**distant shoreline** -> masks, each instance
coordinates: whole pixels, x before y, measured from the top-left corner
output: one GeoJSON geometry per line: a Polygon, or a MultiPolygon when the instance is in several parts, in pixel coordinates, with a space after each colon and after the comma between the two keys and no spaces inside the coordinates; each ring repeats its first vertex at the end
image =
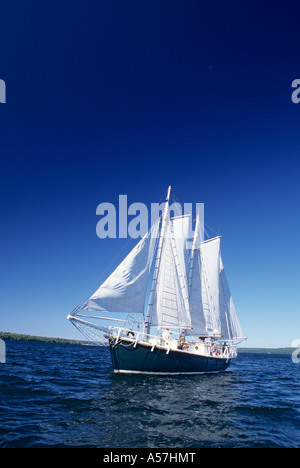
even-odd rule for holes
{"type": "Polygon", "coordinates": [[[285,348],[238,348],[238,352],[241,354],[245,353],[258,354],[292,354],[295,349],[298,349],[296,348],[287,347],[285,348]]]}
{"type": "MultiPolygon", "coordinates": [[[[7,332],[0,332],[0,339],[7,340],[15,340],[34,341],[38,341],[54,343],[76,344],[80,345],[85,344],[90,344],[91,342],[84,340],[67,339],[61,338],[36,336],[23,334],[19,334],[7,332]]],[[[242,347],[237,349],[240,354],[246,353],[269,354],[291,354],[296,348],[287,347],[285,348],[246,348],[242,347]]]]}

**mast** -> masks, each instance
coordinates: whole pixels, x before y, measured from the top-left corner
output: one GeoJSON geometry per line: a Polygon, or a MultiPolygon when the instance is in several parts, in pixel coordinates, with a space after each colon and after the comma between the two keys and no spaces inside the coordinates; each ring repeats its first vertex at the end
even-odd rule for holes
{"type": "Polygon", "coordinates": [[[156,288],[159,270],[161,259],[162,248],[167,224],[167,219],[169,212],[169,203],[171,191],[171,185],[168,188],[166,200],[162,218],[162,222],[160,234],[158,247],[153,276],[149,300],[148,304],[146,317],[144,325],[144,328],[147,334],[149,334],[150,328],[150,321],[153,307],[154,299],[154,295],[156,288]]]}

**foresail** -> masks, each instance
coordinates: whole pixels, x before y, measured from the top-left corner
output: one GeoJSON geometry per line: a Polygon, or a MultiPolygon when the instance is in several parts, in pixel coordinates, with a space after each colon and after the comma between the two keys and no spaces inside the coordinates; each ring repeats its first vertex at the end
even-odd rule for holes
{"type": "Polygon", "coordinates": [[[126,313],[144,313],[145,301],[150,270],[154,255],[155,246],[158,234],[159,219],[148,232],[108,278],[86,302],[81,309],[92,311],[102,311],[126,313]]]}

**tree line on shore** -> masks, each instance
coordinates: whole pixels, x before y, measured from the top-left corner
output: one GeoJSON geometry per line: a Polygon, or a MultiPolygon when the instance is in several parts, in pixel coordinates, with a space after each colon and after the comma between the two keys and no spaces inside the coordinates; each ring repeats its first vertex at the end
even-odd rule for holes
{"type": "Polygon", "coordinates": [[[4,340],[14,340],[35,341],[41,341],[55,343],[81,344],[86,342],[82,340],[68,339],[52,337],[32,336],[33,335],[19,334],[7,332],[1,332],[0,330],[0,338],[4,340]]]}

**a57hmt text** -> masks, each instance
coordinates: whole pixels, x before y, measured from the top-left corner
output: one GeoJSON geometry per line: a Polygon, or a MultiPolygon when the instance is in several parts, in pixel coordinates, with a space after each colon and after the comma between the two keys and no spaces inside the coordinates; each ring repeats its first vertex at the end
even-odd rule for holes
{"type": "Polygon", "coordinates": [[[195,459],[196,452],[158,452],[156,451],[151,452],[147,452],[140,455],[135,453],[128,454],[122,454],[110,452],[109,454],[104,455],[103,460],[104,463],[124,463],[129,464],[132,466],[139,462],[146,463],[194,463],[195,459]]]}

